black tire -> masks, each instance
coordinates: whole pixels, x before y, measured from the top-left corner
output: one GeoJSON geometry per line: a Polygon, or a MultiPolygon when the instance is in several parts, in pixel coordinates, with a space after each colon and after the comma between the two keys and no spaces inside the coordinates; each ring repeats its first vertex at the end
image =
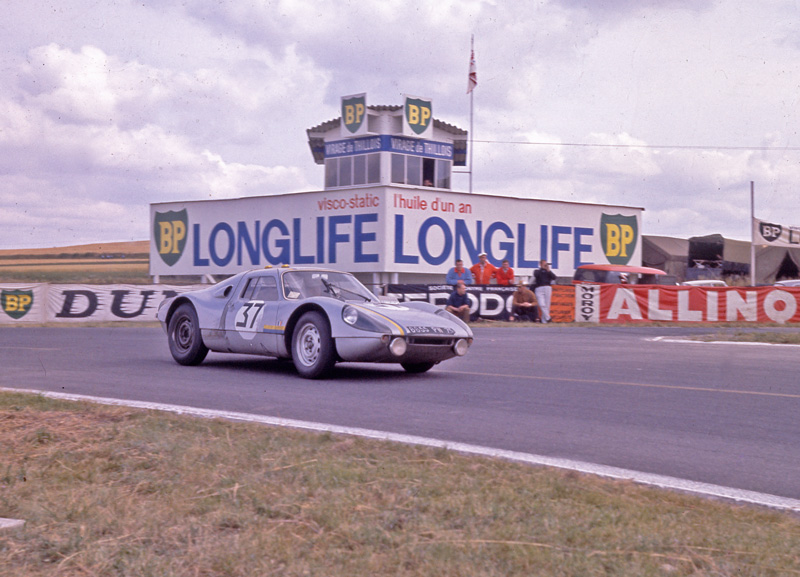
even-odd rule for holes
{"type": "Polygon", "coordinates": [[[422,362],[420,363],[401,363],[401,365],[407,372],[415,374],[423,373],[428,371],[436,364],[433,362],[422,362]]]}
{"type": "Polygon", "coordinates": [[[292,339],[292,360],[299,374],[305,378],[313,379],[324,378],[330,374],[336,362],[335,346],[327,320],[321,313],[310,311],[302,315],[295,328],[292,339]]]}
{"type": "Polygon", "coordinates": [[[175,361],[182,365],[191,366],[200,364],[208,354],[209,350],[203,343],[196,311],[190,303],[183,303],[176,310],[171,317],[168,328],[168,341],[170,351],[175,361]]]}

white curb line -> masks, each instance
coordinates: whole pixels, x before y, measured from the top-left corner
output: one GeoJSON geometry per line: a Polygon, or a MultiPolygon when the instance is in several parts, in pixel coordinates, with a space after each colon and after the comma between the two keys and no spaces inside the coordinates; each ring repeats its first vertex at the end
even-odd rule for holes
{"type": "Polygon", "coordinates": [[[374,430],[357,428],[236,412],[203,409],[185,406],[126,400],[35,390],[24,390],[0,387],[0,391],[37,394],[50,398],[75,401],[84,401],[102,404],[161,411],[207,418],[217,418],[309,430],[357,436],[366,438],[453,450],[461,453],[505,459],[525,463],[571,470],[616,479],[626,480],[657,487],[792,511],[800,513],[800,500],[768,494],[699,482],[591,463],[504,450],[436,439],[374,430]]]}

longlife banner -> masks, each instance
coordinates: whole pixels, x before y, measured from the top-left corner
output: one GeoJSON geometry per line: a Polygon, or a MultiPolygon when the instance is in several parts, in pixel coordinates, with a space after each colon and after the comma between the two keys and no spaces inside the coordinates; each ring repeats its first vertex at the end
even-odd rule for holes
{"type": "Polygon", "coordinates": [[[437,274],[442,278],[457,258],[475,264],[483,251],[496,267],[505,259],[521,274],[529,274],[544,258],[558,276],[570,276],[580,264],[603,263],[639,265],[641,261],[641,208],[561,202],[424,189],[381,186],[220,200],[151,204],[150,274],[155,275],[185,275],[230,274],[268,265],[322,266],[355,273],[437,274]]]}
{"type": "Polygon", "coordinates": [[[718,322],[789,323],[800,322],[800,288],[774,287],[733,287],[721,288],[673,286],[668,287],[608,285],[577,285],[575,296],[575,321],[580,322],[614,323],[659,322],[677,322],[681,323],[718,322]]]}

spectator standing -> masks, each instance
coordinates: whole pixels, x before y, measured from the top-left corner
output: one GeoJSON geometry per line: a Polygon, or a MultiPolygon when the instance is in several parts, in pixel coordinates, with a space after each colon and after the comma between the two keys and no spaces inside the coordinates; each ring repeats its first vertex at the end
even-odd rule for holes
{"type": "Polygon", "coordinates": [[[465,268],[461,259],[455,260],[455,266],[449,270],[446,276],[446,284],[451,285],[456,285],[458,281],[462,281],[467,285],[473,284],[473,278],[470,270],[465,268]]]}
{"type": "Polygon", "coordinates": [[[488,262],[487,255],[485,252],[479,253],[479,262],[473,265],[470,270],[472,274],[475,284],[480,285],[488,285],[495,276],[497,269],[494,265],[488,262]]]}
{"type": "Polygon", "coordinates": [[[470,302],[466,290],[466,284],[462,281],[458,281],[455,286],[454,290],[448,298],[446,303],[445,310],[460,318],[464,323],[469,322],[470,318],[470,302]]]}
{"type": "Polygon", "coordinates": [[[538,322],[537,300],[533,292],[521,282],[520,282],[513,296],[512,305],[512,314],[518,317],[522,321],[538,322]]]}
{"type": "Polygon", "coordinates": [[[509,286],[513,285],[514,279],[514,270],[509,266],[509,262],[507,259],[502,261],[502,267],[496,270],[495,275],[498,285],[509,286]]]}
{"type": "Polygon", "coordinates": [[[552,291],[552,284],[556,279],[556,275],[551,271],[549,263],[545,260],[541,260],[539,268],[534,271],[534,277],[533,290],[537,299],[540,313],[540,318],[542,323],[546,323],[551,322],[550,311],[550,307],[552,291]]]}

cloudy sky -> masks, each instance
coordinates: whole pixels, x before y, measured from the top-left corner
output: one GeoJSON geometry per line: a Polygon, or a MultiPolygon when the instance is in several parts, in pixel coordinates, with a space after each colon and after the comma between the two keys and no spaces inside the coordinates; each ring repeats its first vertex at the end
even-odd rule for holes
{"type": "MultiPolygon", "coordinates": [[[[323,168],[313,163],[304,130],[339,116],[340,96],[366,91],[369,104],[401,104],[403,93],[433,98],[435,117],[468,130],[470,100],[466,93],[470,38],[474,33],[478,78],[474,99],[474,192],[644,207],[643,234],[683,237],[719,233],[731,238],[749,239],[750,181],[755,181],[757,217],[777,223],[800,226],[800,3],[796,0],[529,0],[366,0],[330,2],[315,0],[4,0],[0,38],[0,249],[148,239],[148,206],[150,202],[235,197],[323,189],[323,168]]],[[[464,175],[455,177],[454,189],[466,191],[468,184],[464,175]]]]}

